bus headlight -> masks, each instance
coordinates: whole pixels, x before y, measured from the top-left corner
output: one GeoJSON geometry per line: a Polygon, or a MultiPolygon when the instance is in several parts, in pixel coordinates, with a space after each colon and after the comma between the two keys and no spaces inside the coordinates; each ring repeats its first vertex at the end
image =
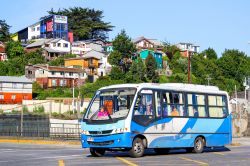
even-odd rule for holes
{"type": "Polygon", "coordinates": [[[87,135],[89,135],[89,132],[86,130],[82,130],[82,134],[87,135]]]}

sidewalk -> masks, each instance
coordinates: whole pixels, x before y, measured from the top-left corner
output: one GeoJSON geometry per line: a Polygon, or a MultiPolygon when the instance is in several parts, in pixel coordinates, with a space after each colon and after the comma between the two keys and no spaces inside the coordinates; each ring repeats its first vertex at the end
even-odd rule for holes
{"type": "Polygon", "coordinates": [[[0,143],[12,143],[29,144],[38,144],[51,145],[49,144],[58,145],[69,145],[74,146],[72,145],[80,146],[81,144],[80,140],[58,140],[54,139],[56,140],[46,139],[36,138],[22,137],[24,138],[20,137],[0,137],[0,143]]]}
{"type": "Polygon", "coordinates": [[[232,147],[233,145],[237,146],[237,144],[248,146],[250,146],[250,137],[236,137],[238,138],[233,138],[232,141],[232,147]]]}

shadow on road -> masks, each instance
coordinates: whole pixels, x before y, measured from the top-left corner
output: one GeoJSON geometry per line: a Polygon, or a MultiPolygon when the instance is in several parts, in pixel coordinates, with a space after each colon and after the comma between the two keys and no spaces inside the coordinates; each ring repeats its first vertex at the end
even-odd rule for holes
{"type": "MultiPolygon", "coordinates": [[[[146,149],[145,152],[144,156],[156,156],[167,155],[171,155],[188,154],[192,154],[194,153],[189,153],[184,149],[172,149],[168,152],[170,153],[163,154],[159,154],[155,153],[153,149],[146,149]]],[[[117,151],[111,152],[113,151],[107,151],[103,157],[100,158],[106,157],[104,158],[115,157],[130,157],[128,152],[123,152],[117,151]]],[[[222,152],[232,151],[229,148],[225,147],[216,147],[214,148],[205,148],[203,153],[222,152]]],[[[85,157],[90,158],[99,158],[97,157],[93,157],[93,156],[89,154],[85,157]]]]}

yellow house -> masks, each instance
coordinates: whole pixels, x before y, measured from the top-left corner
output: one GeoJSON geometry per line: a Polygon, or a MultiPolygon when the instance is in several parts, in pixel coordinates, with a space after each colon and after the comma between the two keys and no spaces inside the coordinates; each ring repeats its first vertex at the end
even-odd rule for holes
{"type": "Polygon", "coordinates": [[[90,75],[97,75],[98,71],[99,66],[100,67],[102,56],[104,56],[104,54],[100,52],[93,50],[84,54],[83,57],[74,58],[66,59],[65,59],[64,63],[65,67],[71,67],[69,66],[78,67],[84,69],[87,74],[90,75]]]}
{"type": "Polygon", "coordinates": [[[84,65],[84,59],[81,57],[77,58],[73,58],[67,59],[64,60],[64,66],[67,67],[73,66],[74,67],[78,67],[83,69],[84,67],[83,63],[84,65]]]}
{"type": "Polygon", "coordinates": [[[18,41],[18,34],[16,33],[11,35],[11,39],[14,41],[18,41]]]}

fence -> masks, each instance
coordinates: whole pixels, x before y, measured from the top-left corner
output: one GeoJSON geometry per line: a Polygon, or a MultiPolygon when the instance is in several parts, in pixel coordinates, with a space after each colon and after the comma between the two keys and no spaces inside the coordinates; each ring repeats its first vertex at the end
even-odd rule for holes
{"type": "Polygon", "coordinates": [[[22,121],[20,115],[0,115],[0,136],[5,136],[26,137],[33,137],[51,139],[75,140],[80,140],[80,124],[60,123],[50,123],[48,116],[30,115],[24,115],[22,121]]]}

